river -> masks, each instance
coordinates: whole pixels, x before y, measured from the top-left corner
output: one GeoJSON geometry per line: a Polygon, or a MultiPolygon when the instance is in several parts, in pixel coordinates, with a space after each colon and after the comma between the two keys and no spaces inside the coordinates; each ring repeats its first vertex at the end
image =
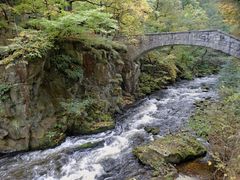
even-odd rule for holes
{"type": "Polygon", "coordinates": [[[208,77],[200,78],[190,81],[181,81],[172,86],[170,86],[166,89],[155,93],[148,97],[136,103],[131,107],[122,115],[118,117],[115,129],[94,135],[81,136],[75,137],[69,137],[60,145],[51,149],[17,154],[0,158],[0,180],[26,180],[30,179],[39,180],[122,180],[132,177],[142,180],[147,180],[151,177],[149,169],[138,162],[131,152],[132,148],[142,143],[151,141],[155,138],[163,136],[170,133],[174,133],[185,129],[187,121],[194,109],[194,102],[200,100],[218,98],[215,86],[219,76],[210,76],[208,77]],[[152,126],[159,127],[160,131],[159,135],[154,136],[148,133],[143,128],[147,126],[152,126]],[[82,145],[89,142],[97,143],[96,147],[85,149],[78,148],[82,145]],[[211,88],[206,92],[202,87],[207,86],[211,88]]]}

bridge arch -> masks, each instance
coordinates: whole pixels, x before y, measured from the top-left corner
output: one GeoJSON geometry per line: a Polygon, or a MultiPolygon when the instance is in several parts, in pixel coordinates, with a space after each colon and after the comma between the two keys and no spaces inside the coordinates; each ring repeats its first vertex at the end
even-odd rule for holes
{"type": "Polygon", "coordinates": [[[158,48],[163,46],[178,45],[188,45],[205,47],[220,51],[227,54],[240,59],[240,39],[228,34],[218,30],[206,30],[202,31],[198,31],[176,32],[171,32],[151,34],[147,34],[138,36],[134,36],[133,39],[137,42],[127,44],[128,51],[125,57],[131,60],[134,60],[138,58],[142,55],[150,51],[158,48]]]}
{"type": "Polygon", "coordinates": [[[218,30],[205,30],[201,31],[197,31],[177,32],[170,32],[151,34],[147,34],[133,37],[134,43],[130,43],[126,37],[118,37],[117,39],[122,42],[126,44],[128,50],[124,57],[125,63],[123,70],[125,71],[123,78],[124,82],[124,88],[126,92],[133,93],[136,91],[138,83],[139,76],[141,72],[140,68],[141,64],[138,60],[142,55],[150,51],[164,46],[179,45],[183,45],[198,46],[205,47],[220,51],[227,54],[240,59],[240,39],[228,34],[218,30]]]}

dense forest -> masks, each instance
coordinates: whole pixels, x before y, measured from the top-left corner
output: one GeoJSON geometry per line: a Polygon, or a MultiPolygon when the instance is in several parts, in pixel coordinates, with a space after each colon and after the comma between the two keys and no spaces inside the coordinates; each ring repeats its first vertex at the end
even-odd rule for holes
{"type": "MultiPolygon", "coordinates": [[[[68,136],[90,135],[106,131],[115,127],[115,118],[125,112],[128,107],[149,95],[181,80],[189,80],[214,74],[218,74],[217,92],[220,97],[216,100],[202,100],[195,103],[196,107],[189,120],[187,127],[211,145],[208,151],[212,159],[208,161],[209,166],[213,166],[214,179],[240,179],[240,60],[209,48],[196,46],[168,46],[152,50],[132,62],[125,55],[128,50],[126,44],[117,40],[121,37],[126,38],[128,44],[137,44],[136,36],[153,33],[170,32],[180,32],[196,30],[221,30],[237,38],[240,38],[240,0],[34,0],[0,0],[0,150],[2,154],[14,152],[44,149],[57,146],[68,136]]],[[[155,178],[170,178],[169,173],[172,169],[172,165],[167,165],[168,171],[159,171],[159,165],[151,161],[151,155],[145,159],[142,154],[143,149],[134,149],[134,154],[144,164],[148,165],[153,169],[155,178]]],[[[96,147],[94,143],[86,144],[83,148],[96,147]]],[[[152,133],[153,128],[147,130],[152,133]]],[[[204,90],[208,91],[207,85],[204,90]]]]}

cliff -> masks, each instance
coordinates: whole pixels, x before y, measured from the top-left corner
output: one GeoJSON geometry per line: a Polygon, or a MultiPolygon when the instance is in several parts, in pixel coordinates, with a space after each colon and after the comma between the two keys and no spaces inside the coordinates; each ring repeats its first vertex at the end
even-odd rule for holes
{"type": "Polygon", "coordinates": [[[100,132],[114,127],[113,114],[120,110],[123,103],[122,94],[124,61],[121,58],[120,54],[126,52],[125,46],[113,42],[111,43],[104,42],[88,45],[79,41],[69,40],[58,42],[58,48],[50,50],[43,57],[32,60],[27,63],[16,63],[10,66],[0,65],[0,150],[1,153],[8,152],[42,149],[56,145],[64,139],[66,135],[88,134],[100,132]]]}

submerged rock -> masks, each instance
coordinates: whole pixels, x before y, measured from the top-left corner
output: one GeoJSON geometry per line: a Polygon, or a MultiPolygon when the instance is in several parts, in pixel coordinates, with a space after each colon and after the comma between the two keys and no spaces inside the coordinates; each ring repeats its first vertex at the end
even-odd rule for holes
{"type": "Polygon", "coordinates": [[[192,135],[180,133],[182,134],[173,135],[169,135],[163,138],[158,139],[148,144],[137,147],[133,150],[134,155],[140,160],[143,164],[148,165],[153,168],[154,171],[159,173],[159,174],[164,176],[170,173],[173,175],[177,172],[173,165],[173,164],[177,164],[203,155],[207,152],[204,146],[193,137],[191,136],[192,135]]]}

